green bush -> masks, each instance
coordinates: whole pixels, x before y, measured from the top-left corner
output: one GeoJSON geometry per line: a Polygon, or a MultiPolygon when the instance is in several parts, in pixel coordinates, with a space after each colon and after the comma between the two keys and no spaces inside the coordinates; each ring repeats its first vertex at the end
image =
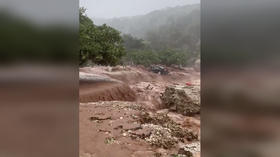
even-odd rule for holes
{"type": "Polygon", "coordinates": [[[124,58],[124,62],[132,62],[137,65],[141,65],[148,66],[152,64],[161,64],[165,65],[170,66],[173,64],[180,65],[184,66],[187,65],[189,59],[188,57],[188,53],[184,51],[174,50],[131,50],[124,58]]]}
{"type": "Polygon", "coordinates": [[[79,12],[79,19],[80,17],[79,26],[79,55],[80,65],[89,60],[97,64],[106,65],[111,65],[113,66],[121,63],[121,59],[125,54],[125,49],[123,44],[123,40],[120,32],[111,27],[105,25],[104,23],[102,26],[98,26],[94,25],[92,20],[88,18],[85,14],[86,9],[80,7],[79,12]]]}

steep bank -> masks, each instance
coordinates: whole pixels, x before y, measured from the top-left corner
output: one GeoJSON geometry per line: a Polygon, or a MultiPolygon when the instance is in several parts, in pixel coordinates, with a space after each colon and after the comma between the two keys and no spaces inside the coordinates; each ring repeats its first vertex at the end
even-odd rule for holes
{"type": "Polygon", "coordinates": [[[122,101],[136,101],[136,95],[132,89],[126,84],[120,81],[106,77],[107,76],[97,75],[93,75],[82,73],[80,73],[79,90],[79,102],[88,102],[109,101],[117,100],[122,101]]]}

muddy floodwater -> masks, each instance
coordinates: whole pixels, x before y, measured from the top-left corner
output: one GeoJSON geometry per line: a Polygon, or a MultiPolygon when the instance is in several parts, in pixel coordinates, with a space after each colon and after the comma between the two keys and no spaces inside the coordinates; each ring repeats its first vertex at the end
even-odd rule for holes
{"type": "MultiPolygon", "coordinates": [[[[200,74],[189,67],[181,70],[169,68],[171,75],[161,75],[153,73],[142,67],[118,67],[114,68],[102,67],[86,67],[80,69],[80,152],[80,157],[114,157],[118,156],[127,157],[166,157],[182,155],[183,156],[191,155],[196,157],[200,157],[200,112],[186,116],[176,111],[172,111],[164,106],[162,96],[165,91],[167,86],[187,86],[186,84],[193,86],[200,86],[200,74]]],[[[199,101],[200,99],[200,91],[199,93],[199,101]]]]}

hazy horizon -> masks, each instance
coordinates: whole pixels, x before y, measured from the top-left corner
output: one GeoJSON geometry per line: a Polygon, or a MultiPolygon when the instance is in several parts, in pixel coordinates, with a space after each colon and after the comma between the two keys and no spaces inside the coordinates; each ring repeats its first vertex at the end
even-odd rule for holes
{"type": "Polygon", "coordinates": [[[79,2],[79,6],[87,8],[87,9],[86,13],[88,17],[93,18],[111,18],[128,17],[140,15],[144,15],[156,10],[165,9],[163,8],[181,6],[191,4],[199,4],[201,0],[172,0],[174,1],[166,0],[124,0],[120,1],[114,0],[105,0],[101,1],[93,0],[80,0],[79,2]]]}

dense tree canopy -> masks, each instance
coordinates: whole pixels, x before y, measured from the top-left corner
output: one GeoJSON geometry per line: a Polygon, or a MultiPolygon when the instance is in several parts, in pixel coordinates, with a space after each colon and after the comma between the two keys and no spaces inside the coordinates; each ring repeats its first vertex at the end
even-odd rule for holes
{"type": "Polygon", "coordinates": [[[189,58],[188,53],[184,52],[186,51],[174,50],[167,50],[169,49],[163,50],[155,50],[148,49],[144,50],[133,50],[128,53],[127,56],[125,56],[123,60],[127,63],[132,63],[137,65],[141,65],[148,66],[152,64],[160,64],[170,66],[173,64],[181,65],[185,66],[188,65],[188,60],[189,58]]]}
{"type": "Polygon", "coordinates": [[[79,11],[79,35],[80,33],[79,42],[79,55],[80,65],[89,60],[97,64],[106,65],[115,65],[120,64],[121,58],[121,57],[125,55],[125,49],[123,44],[123,40],[120,32],[111,27],[110,27],[105,24],[98,26],[94,25],[92,20],[85,15],[86,8],[80,8],[79,11]]]}
{"type": "Polygon", "coordinates": [[[122,37],[124,41],[124,45],[127,52],[128,50],[128,52],[134,49],[144,49],[145,47],[144,41],[143,39],[139,39],[129,34],[123,34],[122,37]]]}
{"type": "Polygon", "coordinates": [[[196,4],[192,5],[178,6],[176,7],[163,9],[161,10],[157,10],[145,15],[129,17],[126,17],[103,20],[94,18],[92,18],[96,24],[100,25],[105,23],[110,26],[126,34],[131,34],[131,36],[143,39],[150,42],[151,46],[157,49],[178,49],[187,50],[191,52],[196,50],[196,45],[200,38],[200,4],[196,4]]]}
{"type": "Polygon", "coordinates": [[[198,44],[200,41],[200,4],[195,4],[193,5],[188,5],[169,8],[154,11],[148,14],[139,16],[108,19],[97,19],[93,18],[94,22],[98,24],[103,24],[105,23],[124,33],[122,36],[127,54],[122,60],[127,63],[142,64],[142,65],[159,64],[172,65],[170,64],[185,65],[192,65],[200,56],[200,50],[198,44]]]}

